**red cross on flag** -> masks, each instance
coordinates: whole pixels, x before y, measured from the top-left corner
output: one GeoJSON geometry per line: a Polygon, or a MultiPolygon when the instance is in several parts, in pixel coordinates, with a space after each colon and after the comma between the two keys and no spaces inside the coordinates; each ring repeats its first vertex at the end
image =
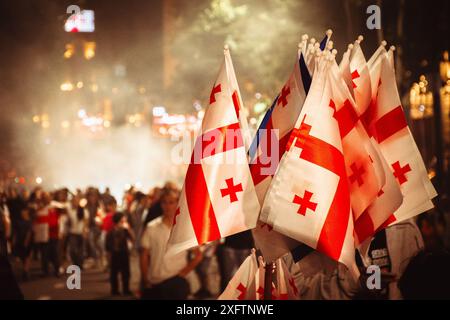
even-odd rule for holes
{"type": "MultiPolygon", "coordinates": [[[[257,133],[259,141],[251,160],[250,169],[260,203],[263,203],[268,188],[278,166],[280,160],[286,149],[287,142],[305,101],[306,95],[300,70],[299,60],[297,59],[289,78],[283,86],[271,109],[268,110],[257,133]]],[[[270,225],[264,223],[258,222],[258,226],[252,230],[255,241],[256,247],[260,249],[263,254],[266,261],[274,261],[281,256],[285,254],[298,245],[298,242],[274,231],[270,225]]]]}
{"type": "Polygon", "coordinates": [[[389,165],[391,171],[399,186],[403,197],[403,201],[401,205],[394,213],[395,221],[405,220],[432,208],[433,206],[431,199],[437,195],[435,190],[428,177],[426,169],[413,137],[408,127],[401,103],[396,84],[394,67],[390,61],[392,52],[379,55],[380,78],[376,106],[376,110],[372,122],[373,132],[379,144],[382,154],[389,165]]]}
{"type": "MultiPolygon", "coordinates": [[[[370,137],[371,145],[365,145],[373,161],[376,175],[381,187],[378,191],[377,196],[363,212],[356,215],[354,224],[355,230],[355,240],[357,245],[374,234],[379,227],[381,226],[402,203],[402,196],[398,185],[392,175],[388,164],[382,154],[378,143],[373,135],[371,124],[373,118],[376,112],[376,102],[379,80],[379,71],[372,69],[375,58],[372,57],[367,64],[360,45],[357,41],[352,47],[352,61],[348,60],[348,72],[341,73],[346,82],[353,81],[350,72],[350,67],[354,70],[362,70],[358,79],[356,88],[352,88],[355,95],[356,110],[360,121],[364,127],[363,134],[370,137]]],[[[385,44],[384,42],[373,55],[378,56],[384,48],[385,44]]],[[[351,172],[358,172],[358,168],[355,166],[350,168],[351,172]]],[[[357,178],[356,174],[353,178],[357,178]]]]}
{"type": "Polygon", "coordinates": [[[327,75],[329,71],[330,61],[321,57],[317,62],[310,90],[287,146],[288,149],[281,160],[280,165],[269,188],[259,219],[273,226],[274,230],[297,240],[345,264],[357,275],[358,273],[354,260],[353,220],[350,204],[350,195],[338,122],[334,116],[335,111],[330,105],[330,101],[333,97],[331,89],[330,79],[327,75]]]}
{"type": "Polygon", "coordinates": [[[339,74],[339,70],[335,60],[329,74],[330,79],[329,81],[332,93],[332,99],[330,99],[330,107],[335,110],[334,117],[337,120],[341,137],[345,163],[347,176],[349,184],[352,210],[354,220],[357,220],[362,214],[376,198],[378,193],[385,181],[378,176],[377,171],[382,173],[384,179],[384,174],[380,156],[373,146],[369,137],[359,119],[355,103],[342,78],[339,74]]]}
{"type": "Polygon", "coordinates": [[[257,300],[257,280],[256,274],[258,269],[258,265],[254,251],[253,253],[246,258],[229,282],[223,293],[218,297],[218,300],[257,300]]]}
{"type": "Polygon", "coordinates": [[[277,299],[282,300],[299,300],[299,291],[296,286],[295,281],[288,269],[283,259],[279,258],[276,262],[276,288],[275,292],[277,299]]]}
{"type": "Polygon", "coordinates": [[[206,243],[240,232],[254,228],[257,222],[260,207],[250,172],[239,116],[241,109],[239,94],[229,51],[225,50],[225,58],[221,67],[210,97],[211,103],[206,110],[202,124],[201,132],[197,138],[187,171],[179,203],[179,213],[176,218],[176,223],[173,225],[168,245],[168,254],[175,254],[192,247],[206,243]]]}

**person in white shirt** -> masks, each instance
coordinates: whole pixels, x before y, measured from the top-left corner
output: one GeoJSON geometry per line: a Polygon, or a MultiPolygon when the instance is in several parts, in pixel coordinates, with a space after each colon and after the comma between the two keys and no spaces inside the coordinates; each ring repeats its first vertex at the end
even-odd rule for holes
{"type": "Polygon", "coordinates": [[[143,288],[142,299],[186,299],[190,291],[189,284],[185,278],[198,264],[202,258],[200,250],[196,249],[193,257],[188,263],[188,252],[186,251],[173,256],[166,256],[166,250],[175,213],[177,209],[179,195],[179,191],[172,188],[166,188],[162,190],[161,200],[161,204],[163,212],[163,216],[156,218],[149,223],[143,233],[141,240],[141,254],[140,258],[141,266],[141,283],[143,288]]]}
{"type": "Polygon", "coordinates": [[[85,236],[87,232],[87,225],[89,217],[87,211],[82,208],[79,204],[80,200],[81,200],[79,195],[74,195],[71,200],[71,204],[69,209],[67,210],[68,214],[68,240],[69,252],[72,263],[78,266],[82,269],[83,268],[84,254],[83,250],[84,248],[84,242],[85,236]]]}

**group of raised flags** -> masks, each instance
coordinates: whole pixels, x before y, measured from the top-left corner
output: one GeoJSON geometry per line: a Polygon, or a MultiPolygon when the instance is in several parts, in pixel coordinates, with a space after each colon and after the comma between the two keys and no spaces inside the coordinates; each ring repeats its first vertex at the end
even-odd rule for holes
{"type": "MultiPolygon", "coordinates": [[[[344,264],[356,275],[355,247],[363,253],[376,232],[395,223],[411,218],[433,207],[431,200],[436,194],[406,121],[396,85],[393,52],[393,47],[387,51],[383,42],[367,62],[361,48],[362,36],[349,46],[340,63],[336,63],[336,52],[330,39],[332,32],[328,31],[324,39],[319,43],[305,35],[299,45],[293,70],[266,113],[252,142],[248,139],[247,122],[237,81],[228,48],[224,49],[224,61],[212,89],[207,110],[191,158],[169,241],[169,254],[207,243],[236,233],[251,229],[258,249],[262,252],[265,261],[274,262],[300,244],[304,244],[344,264]]],[[[259,265],[253,253],[243,264],[230,284],[224,295],[230,297],[245,289],[238,297],[257,298],[259,265]]],[[[288,278],[287,268],[280,264],[278,271],[288,278]]]]}

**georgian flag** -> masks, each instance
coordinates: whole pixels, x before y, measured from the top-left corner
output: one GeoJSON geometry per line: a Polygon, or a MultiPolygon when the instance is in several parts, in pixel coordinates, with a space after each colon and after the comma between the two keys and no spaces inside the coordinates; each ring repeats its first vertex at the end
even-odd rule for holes
{"type": "Polygon", "coordinates": [[[335,111],[330,105],[330,100],[332,96],[330,80],[327,76],[329,64],[325,59],[319,59],[309,92],[288,144],[288,150],[282,157],[279,168],[274,177],[268,191],[260,216],[260,220],[273,226],[274,230],[297,240],[347,265],[354,274],[358,274],[354,259],[353,218],[351,213],[350,196],[338,123],[334,115],[335,111]]]}
{"type": "MultiPolygon", "coordinates": [[[[402,203],[402,196],[399,187],[390,171],[385,159],[382,155],[380,148],[372,133],[371,124],[376,104],[376,94],[378,86],[378,81],[375,82],[369,69],[360,45],[360,38],[351,47],[351,55],[348,55],[348,63],[346,67],[346,71],[342,74],[347,83],[351,83],[350,88],[354,93],[356,105],[356,109],[359,119],[362,124],[362,133],[370,137],[369,144],[365,144],[374,163],[375,172],[380,186],[376,197],[366,209],[355,217],[354,225],[355,229],[355,241],[358,246],[365,240],[374,234],[377,230],[402,203]]],[[[378,49],[375,54],[379,54],[382,49],[378,49]]],[[[370,65],[374,65],[372,60],[370,65]]]]}
{"type": "MultiPolygon", "coordinates": [[[[370,72],[372,85],[376,84],[376,90],[372,90],[372,102],[366,113],[365,121],[367,130],[377,142],[384,161],[386,180],[384,187],[380,191],[379,196],[355,224],[355,236],[359,244],[373,236],[376,232],[389,225],[412,217],[432,208],[434,204],[429,200],[436,196],[436,191],[430,182],[424,165],[414,140],[408,128],[396,87],[394,67],[391,59],[384,48],[383,43],[370,60],[370,72]]],[[[363,251],[367,244],[362,246],[363,251]]]]}
{"type": "Polygon", "coordinates": [[[354,220],[358,219],[374,200],[384,183],[377,175],[377,167],[384,174],[379,156],[371,144],[370,138],[365,131],[359,119],[356,108],[356,104],[350,94],[345,83],[340,75],[339,68],[335,60],[328,75],[332,93],[332,97],[328,105],[335,110],[334,117],[338,122],[341,138],[346,170],[350,192],[351,204],[354,220]]]}
{"type": "Polygon", "coordinates": [[[290,273],[283,259],[279,258],[276,262],[276,288],[275,293],[278,300],[296,300],[300,299],[299,291],[296,285],[293,277],[290,273]]]}
{"type": "Polygon", "coordinates": [[[222,294],[218,298],[218,300],[257,300],[257,288],[258,284],[256,280],[258,267],[255,252],[251,252],[253,253],[247,257],[229,282],[226,288],[222,294]]]}
{"type": "Polygon", "coordinates": [[[389,166],[399,186],[403,197],[403,201],[401,205],[394,213],[393,218],[398,222],[408,219],[434,207],[431,201],[437,194],[427,175],[427,171],[413,137],[408,127],[401,103],[396,84],[394,67],[388,53],[380,55],[379,61],[380,65],[380,84],[378,90],[378,95],[376,105],[376,110],[373,120],[373,126],[374,134],[380,147],[381,151],[389,166]]]}
{"type": "MultiPolygon", "coordinates": [[[[311,78],[305,64],[302,64],[302,54],[296,61],[294,69],[270,108],[266,113],[257,132],[249,151],[250,159],[250,169],[261,206],[264,201],[267,190],[278,167],[279,162],[285,151],[288,140],[305,100],[307,92],[309,89],[311,78]]],[[[298,245],[298,242],[274,231],[271,225],[263,222],[259,221],[257,227],[252,230],[256,246],[263,254],[266,261],[274,261],[281,256],[287,253],[298,245]]]]}
{"type": "Polygon", "coordinates": [[[239,118],[240,110],[240,98],[229,52],[225,50],[225,57],[216,81],[211,92],[209,104],[202,123],[201,132],[197,138],[188,168],[179,202],[179,207],[173,221],[173,225],[168,245],[168,254],[175,254],[189,248],[213,241],[240,232],[254,228],[257,222],[260,207],[251,176],[239,118]]]}

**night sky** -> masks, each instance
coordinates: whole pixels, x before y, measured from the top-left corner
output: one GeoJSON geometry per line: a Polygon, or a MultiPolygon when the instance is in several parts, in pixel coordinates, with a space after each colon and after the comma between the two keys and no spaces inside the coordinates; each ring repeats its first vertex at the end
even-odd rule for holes
{"type": "MultiPolygon", "coordinates": [[[[20,124],[30,120],[32,115],[48,102],[48,93],[57,89],[61,80],[60,69],[63,62],[62,55],[68,35],[63,30],[66,7],[72,3],[95,11],[96,30],[94,36],[98,46],[98,58],[102,67],[119,63],[127,66],[127,76],[132,84],[149,86],[151,91],[159,94],[162,89],[162,0],[154,1],[135,0],[119,1],[111,0],[73,1],[29,0],[9,1],[1,0],[0,5],[0,145],[2,152],[2,166],[5,160],[13,163],[21,161],[27,154],[15,137],[15,132],[21,129],[20,124]]],[[[449,0],[418,1],[414,0],[399,1],[382,1],[382,18],[384,37],[390,44],[401,44],[403,48],[405,71],[411,71],[405,76],[402,90],[407,89],[417,78],[419,74],[438,70],[438,62],[442,51],[449,48],[449,0]],[[399,39],[396,35],[398,12],[403,1],[405,17],[403,36],[399,39]]],[[[351,11],[351,24],[354,34],[350,34],[344,8],[346,1],[306,1],[308,10],[314,10],[314,15],[306,20],[307,12],[293,12],[291,17],[301,17],[303,25],[311,25],[314,31],[331,27],[336,32],[333,36],[340,56],[347,43],[354,40],[360,32],[368,39],[365,47],[369,53],[376,48],[376,32],[365,29],[365,8],[376,1],[348,1],[351,11]]],[[[209,0],[172,1],[175,8],[176,23],[183,24],[209,5],[209,0]]],[[[218,66],[188,93],[184,86],[180,95],[185,96],[187,101],[195,96],[204,99],[218,66]]],[[[216,59],[224,39],[203,43],[203,52],[216,59]]],[[[257,83],[257,72],[245,69],[245,57],[237,56],[236,69],[247,75],[257,83]]],[[[286,61],[276,72],[275,77],[283,81],[292,61],[286,61]]],[[[281,50],[287,46],[281,37],[273,46],[272,51],[281,50]]],[[[182,62],[189,63],[193,57],[181,55],[182,62]]],[[[164,92],[158,99],[170,99],[170,92],[164,92]]],[[[238,4],[245,4],[245,1],[231,1],[238,4]]],[[[298,38],[305,31],[297,30],[298,38]]],[[[268,94],[274,93],[280,88],[274,88],[268,94]]],[[[271,5],[269,0],[260,3],[271,5]]]]}

